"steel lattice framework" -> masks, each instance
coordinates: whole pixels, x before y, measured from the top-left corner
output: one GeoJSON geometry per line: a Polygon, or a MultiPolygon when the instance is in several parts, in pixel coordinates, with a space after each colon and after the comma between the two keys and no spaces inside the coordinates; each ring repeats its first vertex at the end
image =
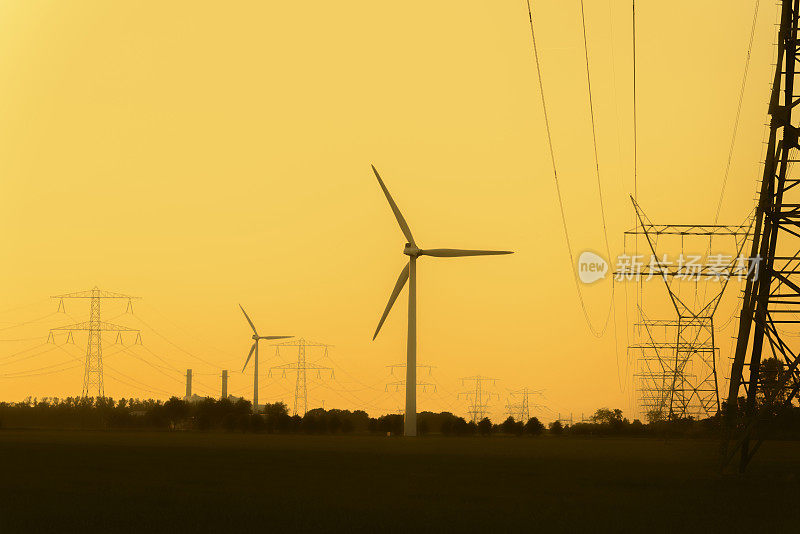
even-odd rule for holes
{"type": "Polygon", "coordinates": [[[529,400],[531,396],[541,396],[544,394],[539,390],[530,390],[527,386],[517,390],[509,391],[509,398],[506,405],[506,413],[518,422],[527,423],[531,416],[531,407],[538,409],[544,407],[543,405],[532,403],[529,400]],[[517,403],[511,401],[519,399],[517,403]]]}
{"type": "MultiPolygon", "coordinates": [[[[389,387],[393,387],[396,391],[405,390],[406,380],[404,379],[387,382],[385,386],[385,391],[389,391],[389,387]]],[[[421,388],[423,392],[427,392],[427,389],[431,387],[434,392],[438,391],[435,383],[417,380],[417,391],[421,388]]],[[[397,364],[392,364],[385,366],[390,369],[390,374],[394,376],[394,370],[397,368],[405,369],[406,364],[402,363],[397,364]]],[[[423,365],[417,364],[417,370],[422,369],[428,369],[428,375],[432,374],[433,365],[423,365]]]]}
{"type": "Polygon", "coordinates": [[[714,337],[714,316],[730,280],[741,273],[740,257],[750,231],[750,225],[697,225],[655,224],[650,221],[636,201],[631,197],[638,225],[624,234],[635,236],[644,235],[652,260],[633,273],[633,263],[614,275],[624,278],[662,278],[670,302],[677,316],[673,319],[649,320],[639,306],[638,313],[642,320],[635,324],[636,329],[644,334],[639,341],[629,345],[629,350],[636,354],[639,370],[635,375],[641,411],[652,420],[693,418],[698,419],[714,416],[720,409],[717,368],[718,352],[714,337]],[[709,239],[708,250],[714,237],[726,237],[732,240],[736,255],[729,256],[716,265],[668,262],[664,254],[659,251],[658,243],[660,236],[678,236],[682,242],[687,237],[709,239]],[[718,288],[708,293],[704,292],[702,301],[693,303],[682,297],[674,285],[675,280],[717,280],[718,288]]]}
{"type": "Polygon", "coordinates": [[[793,110],[800,102],[794,88],[798,50],[798,18],[800,14],[800,0],[783,0],[777,46],[777,58],[769,105],[770,130],[755,220],[751,258],[762,265],[756,276],[749,277],[744,290],[737,343],[732,366],[725,421],[726,429],[722,450],[722,468],[726,467],[736,454],[740,454],[739,469],[743,471],[762,443],[769,422],[779,410],[795,401],[800,387],[796,341],[790,340],[788,328],[800,324],[800,190],[800,179],[792,171],[797,159],[798,140],[800,133],[793,110]],[[783,367],[776,379],[767,386],[760,370],[765,357],[777,359],[783,367]],[[740,397],[745,399],[741,407],[740,397]]]}
{"type": "Polygon", "coordinates": [[[719,409],[718,384],[715,364],[719,353],[714,341],[714,329],[713,316],[701,316],[691,317],[681,316],[676,320],[646,320],[636,325],[646,333],[647,341],[630,345],[630,349],[638,352],[640,371],[635,375],[641,409],[651,420],[692,418],[697,419],[714,415],[719,409]]]}
{"type": "Polygon", "coordinates": [[[643,414],[651,421],[661,420],[667,418],[670,411],[671,391],[676,372],[676,367],[673,363],[674,343],[675,335],[673,330],[677,325],[677,321],[671,320],[656,320],[645,319],[634,325],[637,330],[645,333],[646,341],[629,345],[629,349],[637,355],[638,372],[634,374],[640,408],[643,414]]]}
{"type": "Polygon", "coordinates": [[[82,392],[81,396],[85,398],[89,396],[91,392],[96,392],[97,397],[104,397],[103,367],[102,352],[102,331],[109,331],[117,332],[117,342],[121,341],[121,332],[136,332],[135,343],[141,343],[141,338],[139,330],[106,322],[101,320],[101,299],[128,299],[127,311],[132,311],[132,299],[139,298],[128,295],[101,290],[96,287],[90,290],[59,295],[51,297],[59,299],[59,310],[64,311],[64,299],[90,299],[90,316],[88,321],[51,329],[48,340],[53,339],[53,333],[57,331],[68,331],[68,339],[72,339],[72,331],[88,331],[88,338],[82,392]]]}
{"type": "Polygon", "coordinates": [[[475,386],[474,390],[462,392],[458,394],[459,399],[462,395],[466,397],[470,404],[467,412],[471,422],[476,423],[480,422],[483,418],[487,417],[490,406],[489,403],[492,397],[500,398],[497,393],[487,391],[483,384],[491,382],[493,386],[496,385],[496,379],[477,375],[460,379],[463,385],[468,382],[474,382],[475,386]]]}
{"type": "Polygon", "coordinates": [[[271,376],[273,370],[281,370],[284,378],[287,372],[296,371],[296,378],[294,400],[294,414],[304,416],[308,410],[307,395],[308,390],[307,385],[307,370],[315,370],[320,379],[322,371],[330,371],[333,378],[333,369],[330,367],[323,366],[307,361],[306,356],[306,347],[322,347],[324,351],[323,357],[327,357],[329,345],[318,343],[309,342],[302,338],[292,341],[276,344],[276,356],[278,356],[281,347],[298,347],[298,357],[296,363],[289,363],[271,367],[268,376],[271,376]]]}

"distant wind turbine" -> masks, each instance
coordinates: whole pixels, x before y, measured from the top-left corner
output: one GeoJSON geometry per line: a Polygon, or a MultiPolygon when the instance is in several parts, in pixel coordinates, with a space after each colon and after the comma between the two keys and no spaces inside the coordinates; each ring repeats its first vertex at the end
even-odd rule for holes
{"type": "Polygon", "coordinates": [[[416,418],[416,262],[418,257],[423,256],[442,257],[446,258],[472,256],[512,254],[511,251],[449,249],[420,249],[416,244],[410,229],[376,169],[372,165],[372,169],[401,229],[407,241],[403,253],[409,257],[408,263],[402,270],[379,322],[372,340],[376,338],[388,314],[399,294],[409,279],[409,294],[408,319],[406,380],[405,384],[406,396],[404,427],[404,436],[417,436],[416,418]]]}
{"type": "Polygon", "coordinates": [[[240,303],[239,305],[246,319],[250,325],[254,333],[252,337],[254,341],[241,372],[243,373],[252,356],[255,354],[254,365],[254,383],[253,406],[253,411],[257,414],[258,404],[258,348],[259,340],[269,340],[289,338],[294,336],[260,336],[254,324],[240,303]]]}

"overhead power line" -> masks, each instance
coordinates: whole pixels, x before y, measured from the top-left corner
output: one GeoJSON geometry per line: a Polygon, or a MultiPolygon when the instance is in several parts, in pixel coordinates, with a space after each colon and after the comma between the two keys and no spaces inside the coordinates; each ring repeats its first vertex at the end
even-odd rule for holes
{"type": "Polygon", "coordinates": [[[572,245],[570,239],[563,198],[560,186],[550,124],[548,115],[539,55],[535,35],[535,28],[532,13],[531,0],[526,0],[527,4],[533,48],[542,107],[547,140],[560,213],[571,270],[580,306],[587,324],[593,335],[597,337],[602,337],[607,329],[613,310],[613,297],[601,329],[596,329],[591,321],[577,274],[572,245]]]}
{"type": "Polygon", "coordinates": [[[734,121],[731,140],[719,198],[714,219],[714,225],[718,222],[729,176],[740,119],[750,62],[760,2],[760,0],[755,0],[754,10],[752,20],[748,46],[738,100],[737,109],[734,121]]]}
{"type": "Polygon", "coordinates": [[[151,331],[168,343],[180,351],[194,359],[210,366],[213,368],[222,370],[222,366],[211,362],[189,351],[178,345],[161,333],[153,328],[150,324],[145,321],[137,314],[133,313],[132,315],[151,331]]]}

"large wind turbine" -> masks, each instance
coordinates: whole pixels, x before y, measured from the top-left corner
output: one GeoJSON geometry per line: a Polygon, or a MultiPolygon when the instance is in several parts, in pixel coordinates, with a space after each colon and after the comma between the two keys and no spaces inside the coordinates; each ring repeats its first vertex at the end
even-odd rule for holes
{"type": "Polygon", "coordinates": [[[252,337],[254,341],[241,372],[243,372],[255,352],[254,367],[254,383],[253,406],[254,413],[257,413],[258,405],[258,348],[259,340],[269,340],[289,338],[294,336],[260,336],[258,333],[254,324],[240,303],[240,307],[246,319],[250,325],[254,333],[252,337]]]}
{"type": "Polygon", "coordinates": [[[409,257],[408,263],[402,270],[379,322],[372,340],[376,338],[389,312],[403,287],[409,281],[408,327],[407,344],[406,385],[405,383],[406,396],[404,426],[404,436],[416,436],[417,431],[416,420],[416,271],[416,259],[421,256],[443,257],[447,258],[471,256],[511,254],[511,251],[476,250],[454,249],[420,249],[416,244],[410,229],[399,209],[374,166],[371,167],[402,231],[407,240],[403,253],[409,257]]]}

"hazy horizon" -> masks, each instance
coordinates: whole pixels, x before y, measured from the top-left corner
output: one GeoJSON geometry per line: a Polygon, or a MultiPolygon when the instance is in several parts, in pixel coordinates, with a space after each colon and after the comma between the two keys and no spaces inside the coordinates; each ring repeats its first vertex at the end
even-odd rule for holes
{"type": "MultiPolygon", "coordinates": [[[[309,405],[392,413],[403,405],[403,392],[385,384],[404,378],[386,366],[405,362],[406,298],[403,292],[377,340],[370,339],[403,262],[403,238],[369,167],[376,165],[422,246],[510,249],[513,257],[419,261],[419,364],[435,367],[418,378],[438,385],[436,393],[419,391],[418,410],[467,412],[460,378],[478,374],[498,379],[491,417],[504,413],[507,389],[543,390],[552,416],[590,414],[600,407],[622,408],[628,418],[642,417],[634,403],[633,364],[626,352],[632,298],[617,284],[616,323],[598,340],[589,331],[577,300],[555,192],[524,3],[418,2],[384,6],[370,2],[304,5],[245,2],[222,7],[194,2],[120,4],[88,0],[69,4],[22,2],[0,4],[0,152],[3,277],[0,299],[0,400],[80,395],[84,368],[78,364],[86,351],[86,334],[75,334],[75,346],[43,346],[50,328],[88,320],[88,301],[68,301],[63,315],[51,295],[98,288],[143,297],[133,302],[135,316],[124,315],[126,302],[103,302],[102,319],[142,330],[143,348],[114,346],[115,334],[104,334],[105,394],[114,398],[183,396],[185,368],[193,368],[195,393],[219,396],[220,369],[230,369],[229,393],[252,398],[252,368],[238,374],[253,340],[237,304],[243,305],[263,334],[287,334],[329,344],[336,379],[309,377],[309,405]]],[[[642,3],[637,8],[638,201],[654,222],[712,224],[727,158],[752,19],[752,4],[680,1],[670,9],[642,3]]],[[[604,250],[591,140],[579,3],[536,1],[537,37],[560,180],[574,252],[604,250]]],[[[629,2],[585,3],[599,146],[600,168],[612,256],[623,252],[623,232],[635,224],[628,196],[633,190],[631,19],[629,2]]],[[[777,8],[761,5],[738,134],[720,222],[738,225],[750,212],[759,176],[777,8]]],[[[295,354],[262,346],[260,402],[293,401],[294,376],[267,378],[268,366],[289,361],[295,354]]],[[[610,280],[583,287],[592,322],[601,324],[609,304],[610,280]]],[[[729,371],[730,326],[719,333],[721,389],[729,371]]],[[[721,326],[736,309],[737,284],[732,284],[717,321],[721,326]]],[[[652,307],[652,316],[671,314],[665,302],[652,307]]]]}

